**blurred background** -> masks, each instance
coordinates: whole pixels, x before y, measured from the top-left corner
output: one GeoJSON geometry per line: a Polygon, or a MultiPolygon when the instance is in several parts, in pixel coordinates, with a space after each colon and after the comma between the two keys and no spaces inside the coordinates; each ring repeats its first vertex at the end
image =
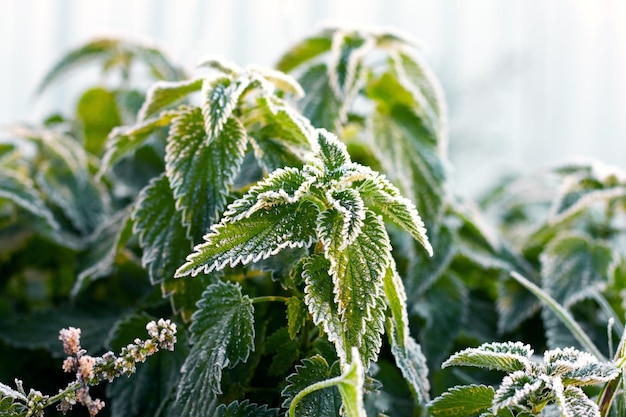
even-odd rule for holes
{"type": "Polygon", "coordinates": [[[271,66],[288,46],[319,28],[326,21],[341,21],[393,26],[421,40],[426,57],[443,85],[449,109],[450,158],[453,164],[456,193],[473,198],[503,175],[534,172],[573,158],[596,158],[626,168],[626,2],[621,0],[245,0],[0,0],[0,128],[16,122],[39,122],[52,111],[70,111],[78,97],[76,92],[98,80],[98,72],[64,80],[37,97],[34,91],[45,73],[65,52],[96,36],[113,35],[147,40],[163,47],[173,59],[192,68],[204,54],[221,54],[241,65],[252,63],[271,66]]]}

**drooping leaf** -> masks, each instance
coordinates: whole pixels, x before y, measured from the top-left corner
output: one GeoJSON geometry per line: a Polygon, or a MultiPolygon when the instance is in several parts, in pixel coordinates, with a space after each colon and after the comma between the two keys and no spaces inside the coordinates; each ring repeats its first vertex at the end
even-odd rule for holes
{"type": "MultiPolygon", "coordinates": [[[[332,377],[338,376],[328,364],[324,358],[318,354],[312,357],[304,359],[301,365],[296,366],[296,372],[287,377],[288,384],[281,393],[283,400],[282,407],[289,408],[293,399],[300,392],[312,384],[326,380],[332,377]]],[[[340,408],[342,404],[342,398],[336,385],[323,389],[317,390],[305,396],[297,405],[295,415],[298,417],[336,417],[339,413],[340,408]]]]}
{"type": "Polygon", "coordinates": [[[259,77],[272,84],[280,91],[293,95],[295,99],[303,98],[304,94],[302,88],[292,76],[280,71],[267,67],[256,65],[248,65],[246,69],[251,78],[256,79],[259,77]]]}
{"type": "Polygon", "coordinates": [[[3,169],[0,172],[0,198],[8,200],[43,220],[45,224],[53,230],[58,230],[60,227],[53,214],[44,201],[40,193],[35,187],[31,179],[3,169]]]}
{"type": "Polygon", "coordinates": [[[266,405],[259,405],[251,403],[247,400],[241,401],[243,402],[235,401],[228,405],[222,404],[218,407],[216,417],[278,417],[279,413],[279,410],[274,408],[270,408],[266,405]]]}
{"type": "Polygon", "coordinates": [[[155,117],[141,122],[133,126],[116,128],[110,133],[104,156],[103,157],[100,172],[101,175],[120,161],[124,157],[141,146],[158,130],[169,125],[174,118],[179,114],[179,111],[173,110],[166,110],[155,117]]]}
{"type": "Polygon", "coordinates": [[[387,303],[390,308],[394,332],[394,341],[400,349],[405,349],[409,334],[409,321],[407,311],[407,298],[402,281],[395,268],[395,263],[392,259],[385,273],[384,280],[384,289],[387,303]]]}
{"type": "Polygon", "coordinates": [[[391,345],[391,351],[394,357],[395,361],[410,389],[416,404],[423,405],[429,401],[430,383],[428,379],[428,368],[425,357],[419,344],[409,335],[406,336],[404,341],[400,340],[400,333],[396,324],[388,324],[387,329],[388,338],[391,345]]]}
{"type": "Polygon", "coordinates": [[[229,77],[219,77],[215,79],[205,79],[202,86],[202,101],[201,106],[205,129],[208,137],[208,143],[211,143],[220,133],[225,125],[232,117],[238,102],[244,90],[249,86],[250,82],[249,78],[243,78],[234,80],[229,77]]]}
{"type": "Polygon", "coordinates": [[[579,301],[590,296],[590,291],[601,287],[611,280],[617,260],[617,256],[610,246],[590,239],[580,234],[564,234],[551,241],[544,251],[541,256],[541,271],[544,288],[554,299],[566,308],[579,301]]]}
{"type": "Polygon", "coordinates": [[[465,386],[457,386],[450,389],[432,401],[430,405],[430,411],[434,417],[440,416],[445,417],[464,417],[478,415],[488,411],[491,407],[495,392],[492,387],[481,385],[469,385],[465,386]]]}
{"type": "MultiPolygon", "coordinates": [[[[336,242],[331,242],[331,246],[325,246],[325,256],[330,262],[330,273],[333,280],[335,300],[339,314],[344,325],[347,340],[351,346],[358,347],[364,364],[367,368],[371,360],[376,360],[379,350],[367,350],[363,340],[366,334],[379,340],[381,334],[375,334],[375,329],[383,329],[384,314],[380,314],[381,305],[376,301],[383,296],[384,288],[384,276],[391,259],[391,246],[382,219],[370,211],[366,211],[366,216],[364,220],[361,232],[355,240],[343,249],[339,249],[336,242]]],[[[385,308],[383,302],[382,307],[383,313],[385,308]]]]}
{"type": "Polygon", "coordinates": [[[208,273],[214,270],[219,270],[228,265],[233,266],[255,262],[273,255],[286,248],[306,247],[310,245],[314,236],[314,223],[317,212],[316,207],[309,203],[298,204],[292,203],[271,206],[264,210],[256,211],[245,218],[230,222],[227,218],[211,228],[211,232],[204,236],[205,242],[196,246],[193,253],[187,257],[187,262],[180,267],[176,273],[177,278],[188,275],[196,276],[201,271],[208,273]]]}
{"type": "Polygon", "coordinates": [[[179,102],[190,94],[199,91],[202,87],[203,81],[202,77],[193,79],[173,82],[164,81],[160,81],[153,84],[148,91],[144,102],[137,117],[138,121],[144,121],[157,116],[159,112],[179,102]]]}
{"type": "Polygon", "coordinates": [[[530,368],[530,361],[529,359],[533,352],[531,347],[520,342],[494,342],[492,343],[486,343],[476,348],[468,348],[454,354],[442,364],[443,368],[451,366],[473,366],[512,372],[528,369],[530,368]]]}
{"type": "Polygon", "coordinates": [[[135,222],[133,229],[135,233],[139,234],[139,243],[143,250],[142,257],[142,264],[148,271],[152,285],[160,283],[169,278],[173,277],[177,267],[182,263],[192,247],[192,242],[186,237],[186,229],[182,223],[182,215],[175,207],[175,203],[167,176],[163,175],[152,180],[148,186],[142,190],[138,198],[132,217],[135,222]]]}
{"type": "Polygon", "coordinates": [[[193,315],[190,329],[192,348],[181,370],[182,374],[173,408],[180,415],[195,417],[210,415],[210,411],[215,405],[215,396],[221,393],[222,370],[247,359],[254,346],[254,318],[251,300],[246,296],[242,295],[240,286],[235,284],[220,282],[209,286],[204,292],[198,306],[198,311],[193,315]]]}
{"type": "Polygon", "coordinates": [[[244,157],[247,141],[246,132],[237,119],[231,118],[226,121],[219,133],[210,143],[204,128],[204,120],[199,108],[191,108],[187,111],[183,111],[173,120],[166,149],[166,172],[176,200],[176,207],[182,214],[183,223],[187,228],[187,236],[197,242],[217,219],[225,204],[229,186],[232,182],[244,157]]]}
{"type": "Polygon", "coordinates": [[[433,250],[427,236],[425,226],[414,205],[410,200],[401,196],[398,189],[381,175],[377,175],[372,178],[368,178],[361,183],[358,188],[366,202],[367,206],[410,233],[412,237],[422,245],[431,257],[433,254],[433,250]]]}

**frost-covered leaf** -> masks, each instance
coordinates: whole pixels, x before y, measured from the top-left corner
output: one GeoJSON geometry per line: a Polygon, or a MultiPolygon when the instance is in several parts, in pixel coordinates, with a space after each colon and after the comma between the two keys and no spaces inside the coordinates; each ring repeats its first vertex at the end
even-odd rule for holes
{"type": "Polygon", "coordinates": [[[299,84],[292,76],[280,71],[271,68],[255,65],[250,65],[246,68],[249,74],[252,78],[259,76],[274,85],[280,91],[291,94],[297,99],[298,99],[304,96],[304,92],[299,84]]]}
{"type": "Polygon", "coordinates": [[[481,385],[469,385],[467,386],[457,386],[450,389],[432,401],[430,405],[430,411],[434,417],[440,416],[445,417],[464,417],[477,415],[486,412],[491,408],[492,402],[495,392],[492,387],[481,385]]]}
{"type": "Polygon", "coordinates": [[[591,290],[600,288],[611,280],[618,259],[617,255],[610,246],[590,239],[585,236],[577,234],[563,234],[550,242],[541,256],[541,271],[544,289],[558,302],[566,308],[591,295],[591,290]]]}
{"type": "Polygon", "coordinates": [[[0,383],[0,398],[10,398],[26,402],[27,400],[26,396],[25,396],[19,392],[13,389],[9,386],[2,383],[0,383]]]}
{"type": "MultiPolygon", "coordinates": [[[[312,356],[314,357],[304,359],[301,365],[296,365],[296,372],[287,377],[288,384],[281,393],[283,399],[282,408],[289,408],[293,399],[300,392],[309,386],[315,383],[327,380],[339,374],[334,372],[335,368],[331,368],[323,357],[319,355],[312,356]]],[[[295,415],[298,417],[336,417],[339,413],[340,408],[342,404],[342,398],[336,386],[326,388],[315,391],[303,397],[297,405],[295,415]]]]}
{"type": "Polygon", "coordinates": [[[520,342],[495,342],[491,343],[486,343],[476,348],[469,348],[456,353],[443,363],[441,367],[458,366],[474,366],[511,372],[530,369],[530,361],[529,359],[533,352],[531,347],[520,342]]]}
{"type": "Polygon", "coordinates": [[[362,195],[368,207],[399,226],[405,230],[424,247],[427,253],[431,256],[433,255],[433,250],[426,234],[426,229],[422,220],[413,203],[400,195],[400,191],[384,177],[380,175],[376,175],[363,181],[358,188],[362,195]]]}
{"type": "Polygon", "coordinates": [[[279,60],[275,67],[282,71],[287,72],[291,71],[306,62],[330,50],[332,41],[329,30],[317,35],[305,38],[290,48],[279,60]]]}
{"type": "Polygon", "coordinates": [[[442,87],[430,69],[426,64],[420,54],[409,54],[403,51],[395,51],[390,54],[393,66],[399,81],[403,86],[413,97],[419,108],[419,112],[429,123],[431,129],[438,138],[439,147],[444,153],[446,150],[446,113],[445,104],[442,87]]]}
{"type": "Polygon", "coordinates": [[[202,101],[201,106],[205,129],[208,136],[208,143],[211,143],[221,132],[228,120],[234,116],[234,112],[240,98],[245,89],[249,86],[250,82],[249,78],[243,78],[234,80],[229,77],[219,77],[214,79],[205,79],[202,86],[202,101]]]}
{"type": "Polygon", "coordinates": [[[597,404],[586,395],[580,388],[569,386],[564,389],[564,401],[560,404],[562,415],[568,417],[600,417],[600,412],[597,404]]]}
{"type": "Polygon", "coordinates": [[[326,64],[318,64],[310,67],[298,77],[298,81],[305,91],[310,93],[305,95],[302,99],[298,101],[298,106],[302,112],[311,122],[315,126],[333,131],[337,131],[337,126],[342,103],[335,93],[330,84],[327,68],[326,64]]]}
{"type": "Polygon", "coordinates": [[[112,217],[107,219],[94,233],[89,239],[87,251],[80,256],[79,261],[79,271],[72,292],[74,296],[84,287],[86,283],[109,274],[112,270],[115,262],[115,258],[119,251],[132,235],[132,223],[129,219],[130,215],[129,210],[121,210],[112,217]]]}
{"type": "Polygon", "coordinates": [[[304,325],[308,317],[306,306],[303,301],[303,300],[295,296],[288,298],[287,305],[288,332],[291,339],[295,339],[300,330],[304,325]]]}
{"type": "MultiPolygon", "coordinates": [[[[373,138],[372,146],[380,160],[384,172],[400,189],[404,196],[415,203],[418,211],[428,225],[437,223],[442,214],[446,192],[445,187],[447,176],[437,137],[428,127],[414,110],[402,104],[397,104],[372,97],[377,104],[376,109],[369,117],[373,138]]],[[[393,83],[384,87],[392,91],[402,90],[401,86],[393,83]]]]}
{"type": "Polygon", "coordinates": [[[99,184],[95,183],[84,171],[76,173],[64,167],[49,165],[37,172],[36,182],[46,196],[48,201],[60,208],[79,236],[87,236],[94,232],[106,219],[108,212],[108,208],[105,201],[106,195],[99,184]]]}
{"type": "Polygon", "coordinates": [[[314,324],[321,325],[329,341],[334,343],[337,355],[343,362],[347,362],[349,344],[347,340],[343,322],[340,317],[334,298],[333,289],[333,282],[329,273],[330,263],[322,254],[317,254],[304,261],[303,270],[303,276],[305,280],[305,302],[312,317],[314,324]]]}
{"type": "Polygon", "coordinates": [[[262,118],[262,122],[259,129],[258,120],[252,120],[250,135],[255,146],[255,155],[257,159],[267,172],[271,172],[278,168],[289,166],[297,167],[303,164],[311,150],[311,142],[313,135],[313,128],[309,121],[284,100],[274,96],[263,96],[258,98],[259,111],[262,118]]]}
{"type": "MultiPolygon", "coordinates": [[[[416,404],[422,405],[429,401],[430,383],[428,379],[428,368],[425,357],[420,346],[410,335],[406,335],[405,340],[400,340],[400,333],[396,324],[388,324],[387,331],[392,353],[396,363],[408,385],[414,398],[416,404]]],[[[405,331],[407,333],[408,327],[405,331]]]]}
{"type": "Polygon", "coordinates": [[[554,399],[554,392],[550,384],[551,380],[545,377],[535,377],[523,371],[516,371],[504,377],[494,396],[493,403],[494,412],[507,407],[513,408],[516,410],[531,411],[533,405],[544,404],[554,399]]]}
{"type": "Polygon", "coordinates": [[[183,111],[173,120],[166,149],[166,171],[176,199],[176,209],[182,212],[183,223],[187,228],[187,235],[196,242],[216,221],[226,202],[226,196],[245,154],[247,139],[245,130],[237,119],[231,118],[226,121],[217,135],[210,143],[204,128],[204,120],[199,108],[191,108],[187,111],[183,111]]]}
{"type": "Polygon", "coordinates": [[[212,406],[215,395],[221,393],[222,370],[247,359],[254,346],[254,314],[251,300],[242,294],[238,284],[219,282],[208,287],[204,292],[198,306],[198,311],[193,315],[190,329],[192,348],[181,370],[182,374],[173,408],[178,414],[193,417],[205,416],[212,406]]]}
{"type": "Polygon", "coordinates": [[[10,201],[39,218],[43,220],[45,224],[53,230],[58,230],[60,227],[53,214],[47,206],[42,198],[41,194],[35,187],[31,179],[8,170],[0,169],[0,199],[5,199],[10,201]]]}
{"type": "Polygon", "coordinates": [[[318,158],[321,163],[321,167],[327,172],[330,177],[329,179],[339,179],[345,172],[346,167],[350,164],[351,160],[345,144],[339,141],[335,135],[323,129],[318,129],[316,130],[319,147],[316,157],[318,158]]]}
{"type": "Polygon", "coordinates": [[[186,235],[186,230],[182,223],[182,217],[180,212],[176,210],[171,188],[167,178],[164,174],[152,180],[148,186],[143,189],[138,198],[132,217],[135,222],[133,230],[139,235],[139,243],[143,250],[142,257],[142,264],[148,271],[150,279],[153,285],[173,276],[176,269],[181,263],[192,248],[192,244],[186,235]]]}
{"type": "Polygon", "coordinates": [[[219,270],[228,265],[233,266],[255,262],[273,255],[286,248],[305,247],[312,243],[315,230],[314,223],[317,213],[316,207],[309,203],[292,203],[271,206],[266,209],[257,211],[244,218],[232,222],[226,219],[211,228],[211,232],[204,236],[205,242],[196,246],[193,253],[187,257],[187,262],[178,269],[176,273],[177,278],[188,275],[196,276],[201,271],[208,273],[214,270],[219,270]]]}
{"type": "Polygon", "coordinates": [[[164,109],[178,102],[186,97],[190,94],[199,91],[202,87],[203,81],[202,77],[193,79],[173,82],[167,81],[159,81],[153,84],[148,91],[144,102],[137,117],[137,120],[144,121],[155,116],[164,109]]]}
{"type": "Polygon", "coordinates": [[[233,222],[243,218],[248,217],[258,210],[264,210],[276,204],[289,203],[296,203],[301,196],[300,188],[307,179],[300,169],[288,167],[284,168],[280,168],[273,172],[267,177],[251,187],[243,197],[230,204],[224,213],[223,218],[233,222]]]}
{"type": "Polygon", "coordinates": [[[391,312],[393,328],[395,331],[393,339],[400,349],[405,349],[409,334],[409,321],[407,311],[407,298],[402,281],[396,270],[394,259],[392,259],[385,273],[384,280],[384,288],[386,300],[391,312]]]}
{"type": "Polygon", "coordinates": [[[228,405],[222,404],[217,408],[216,417],[278,417],[279,413],[279,410],[274,408],[270,408],[266,405],[259,405],[251,403],[247,400],[242,401],[234,401],[228,405]]]}
{"type": "Polygon", "coordinates": [[[562,375],[563,384],[577,386],[596,385],[610,381],[619,376],[620,370],[612,363],[607,362],[605,363],[591,363],[577,368],[567,372],[562,375]]]}
{"type": "MultiPolygon", "coordinates": [[[[381,335],[375,333],[374,329],[379,329],[382,334],[384,315],[380,315],[381,305],[376,301],[384,295],[384,277],[391,258],[391,246],[382,219],[370,211],[366,211],[366,216],[364,220],[361,232],[357,238],[343,249],[339,249],[336,242],[330,242],[331,246],[325,246],[325,256],[330,262],[330,273],[333,280],[335,299],[341,320],[344,324],[346,337],[350,346],[358,347],[364,364],[368,368],[370,360],[375,360],[378,354],[378,350],[368,350],[363,337],[374,337],[379,340],[381,335]]],[[[383,302],[382,311],[386,308],[383,302]]]]}
{"type": "Polygon", "coordinates": [[[158,130],[169,125],[174,118],[180,113],[175,110],[166,110],[155,117],[141,122],[133,126],[123,127],[116,128],[110,133],[100,169],[100,174],[105,172],[120,161],[124,157],[141,146],[158,130]]]}
{"type": "Polygon", "coordinates": [[[358,192],[352,189],[347,189],[328,196],[333,207],[322,212],[318,218],[317,229],[317,233],[320,240],[327,246],[331,246],[336,247],[339,251],[343,250],[355,240],[360,235],[365,217],[365,208],[362,200],[358,192]]]}

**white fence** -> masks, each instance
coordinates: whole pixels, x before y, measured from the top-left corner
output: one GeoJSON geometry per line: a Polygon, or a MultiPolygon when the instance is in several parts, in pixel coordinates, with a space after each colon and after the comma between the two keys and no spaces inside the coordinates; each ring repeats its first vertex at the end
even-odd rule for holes
{"type": "Polygon", "coordinates": [[[21,121],[36,122],[53,109],[70,109],[75,98],[72,80],[60,84],[39,98],[33,96],[34,89],[44,73],[65,51],[97,35],[111,34],[150,39],[164,46],[175,59],[192,65],[205,53],[220,53],[241,64],[254,63],[270,65],[289,44],[311,32],[325,20],[346,20],[398,27],[423,41],[427,57],[443,83],[450,109],[450,151],[456,169],[457,187],[462,194],[475,193],[503,172],[525,171],[546,166],[575,155],[600,158],[606,162],[626,167],[626,2],[620,0],[196,0],[0,0],[0,125],[21,121]]]}

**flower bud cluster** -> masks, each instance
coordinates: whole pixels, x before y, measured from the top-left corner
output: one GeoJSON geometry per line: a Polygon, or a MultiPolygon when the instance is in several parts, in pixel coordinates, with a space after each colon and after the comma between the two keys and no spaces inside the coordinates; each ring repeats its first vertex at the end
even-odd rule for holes
{"type": "Polygon", "coordinates": [[[43,395],[40,391],[38,391],[31,389],[27,397],[27,403],[26,403],[28,411],[25,415],[27,417],[42,417],[44,414],[44,409],[47,404],[48,396],[43,395]]]}
{"type": "Polygon", "coordinates": [[[66,414],[77,402],[86,406],[91,416],[95,416],[104,406],[104,402],[98,399],[92,399],[89,394],[89,386],[97,384],[105,380],[112,382],[115,378],[124,374],[129,375],[135,372],[137,362],[144,362],[146,358],[161,349],[173,350],[176,342],[176,325],[169,320],[159,319],[158,322],[152,321],[145,326],[151,339],[143,340],[138,338],[132,343],[123,348],[118,357],[110,351],[99,357],[94,357],[87,355],[85,350],[80,347],[80,330],[72,327],[60,331],[59,339],[63,342],[64,350],[69,356],[64,360],[62,368],[66,372],[73,372],[76,376],[76,381],[68,386],[65,392],[59,393],[61,400],[56,409],[66,414]]]}

